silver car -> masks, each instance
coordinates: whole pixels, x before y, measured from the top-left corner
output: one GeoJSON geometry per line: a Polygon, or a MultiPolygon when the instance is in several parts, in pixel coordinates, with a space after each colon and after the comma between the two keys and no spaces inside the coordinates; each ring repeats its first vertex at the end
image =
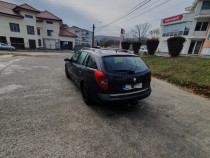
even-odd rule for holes
{"type": "Polygon", "coordinates": [[[4,49],[9,50],[15,50],[15,47],[14,46],[10,46],[10,45],[4,43],[0,43],[0,49],[2,49],[6,50],[4,49]]]}
{"type": "Polygon", "coordinates": [[[148,51],[146,46],[142,46],[139,50],[139,54],[148,54],[148,51]]]}

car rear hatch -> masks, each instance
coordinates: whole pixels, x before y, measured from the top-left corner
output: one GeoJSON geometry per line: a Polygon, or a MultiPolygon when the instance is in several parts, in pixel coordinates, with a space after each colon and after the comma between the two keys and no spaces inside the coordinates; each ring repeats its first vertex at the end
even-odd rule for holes
{"type": "Polygon", "coordinates": [[[106,72],[107,77],[108,75],[109,83],[108,82],[109,89],[108,87],[109,94],[113,94],[128,93],[135,92],[147,89],[150,87],[151,74],[149,69],[146,65],[140,58],[136,56],[127,55],[117,55],[115,56],[111,56],[103,57],[103,61],[106,72]]]}

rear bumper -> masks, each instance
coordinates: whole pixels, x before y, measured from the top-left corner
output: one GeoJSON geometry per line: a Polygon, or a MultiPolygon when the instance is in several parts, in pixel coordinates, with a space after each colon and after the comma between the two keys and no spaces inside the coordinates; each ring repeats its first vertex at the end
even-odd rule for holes
{"type": "Polygon", "coordinates": [[[97,96],[99,101],[106,102],[124,101],[135,101],[143,99],[150,96],[151,92],[151,88],[148,88],[134,92],[129,93],[113,94],[99,94],[98,92],[97,96]]]}

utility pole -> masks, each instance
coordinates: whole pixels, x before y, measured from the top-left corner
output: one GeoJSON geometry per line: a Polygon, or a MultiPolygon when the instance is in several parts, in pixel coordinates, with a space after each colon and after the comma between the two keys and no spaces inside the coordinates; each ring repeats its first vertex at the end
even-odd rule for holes
{"type": "Polygon", "coordinates": [[[94,46],[94,35],[95,25],[93,23],[93,30],[92,43],[92,49],[94,46]]]}

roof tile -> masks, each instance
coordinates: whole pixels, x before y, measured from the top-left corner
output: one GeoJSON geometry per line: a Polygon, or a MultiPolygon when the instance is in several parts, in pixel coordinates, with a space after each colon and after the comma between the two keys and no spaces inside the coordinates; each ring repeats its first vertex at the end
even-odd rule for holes
{"type": "Polygon", "coordinates": [[[60,28],[60,31],[59,36],[66,36],[75,38],[78,37],[74,34],[68,31],[63,28],[60,28]]]}
{"type": "Polygon", "coordinates": [[[13,16],[24,17],[22,16],[16,12],[12,10],[16,7],[17,7],[17,5],[2,1],[0,1],[0,13],[5,14],[12,15],[13,16]]]}
{"type": "Polygon", "coordinates": [[[40,12],[40,11],[32,7],[25,3],[25,4],[20,5],[15,8],[20,8],[32,11],[36,12],[40,12]]]}
{"type": "Polygon", "coordinates": [[[47,19],[61,21],[63,20],[59,18],[58,17],[47,11],[44,11],[36,15],[37,18],[43,19],[47,19]]]}

